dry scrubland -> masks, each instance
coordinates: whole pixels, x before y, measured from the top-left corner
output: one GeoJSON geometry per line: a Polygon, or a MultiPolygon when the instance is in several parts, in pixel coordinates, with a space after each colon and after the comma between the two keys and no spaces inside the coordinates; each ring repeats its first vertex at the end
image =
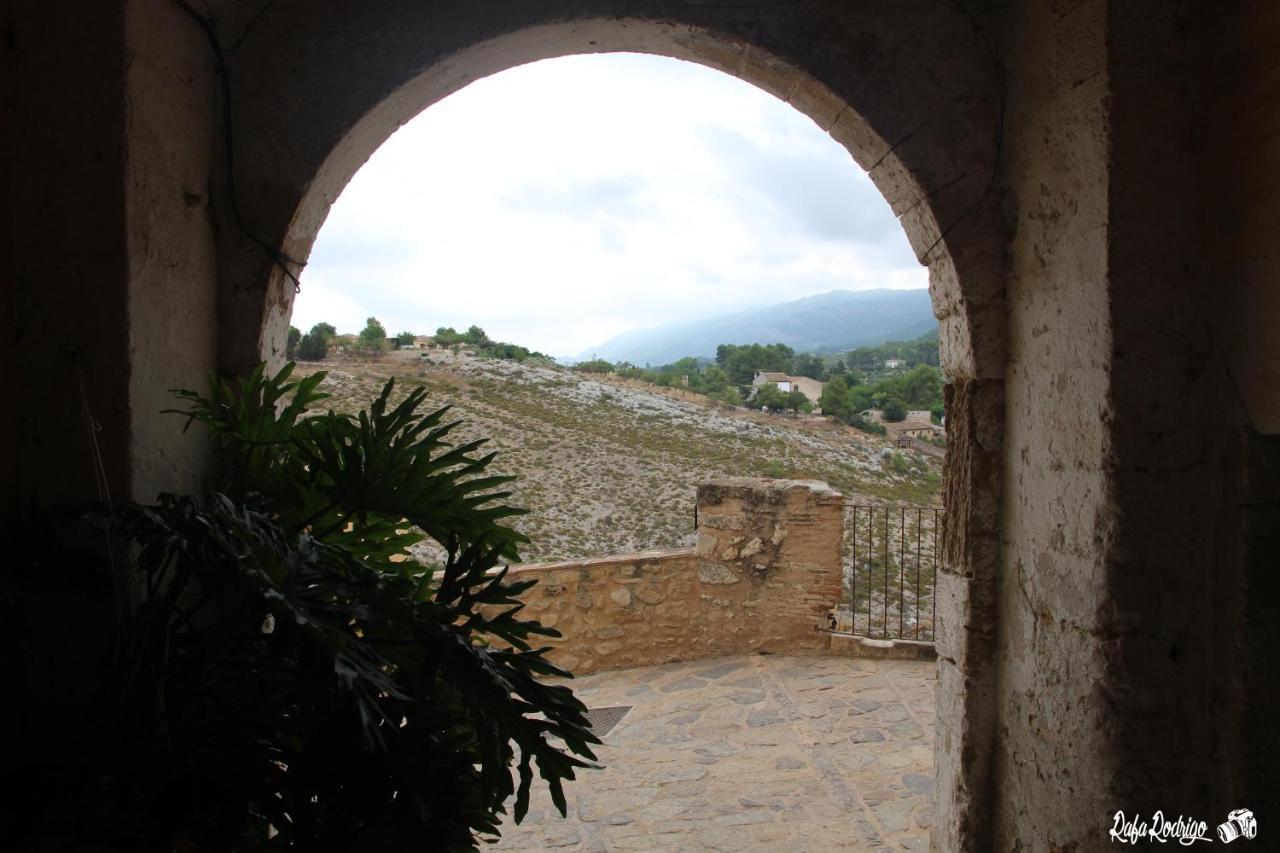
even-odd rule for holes
{"type": "Polygon", "coordinates": [[[893,448],[886,440],[827,422],[720,408],[692,397],[556,368],[536,367],[445,352],[401,351],[375,361],[338,360],[299,366],[302,375],[324,369],[329,377],[322,387],[333,397],[325,403],[336,411],[353,411],[371,402],[389,376],[397,379],[397,397],[417,384],[427,387],[429,405],[452,405],[454,418],[464,421],[454,434],[459,441],[487,437],[499,455],[493,466],[497,473],[517,475],[512,502],[529,510],[515,525],[532,540],[521,552],[528,563],[693,544],[694,491],[699,483],[722,476],[780,476],[824,480],[845,493],[850,503],[897,503],[934,505],[939,501],[940,461],[922,454],[893,448]]]}

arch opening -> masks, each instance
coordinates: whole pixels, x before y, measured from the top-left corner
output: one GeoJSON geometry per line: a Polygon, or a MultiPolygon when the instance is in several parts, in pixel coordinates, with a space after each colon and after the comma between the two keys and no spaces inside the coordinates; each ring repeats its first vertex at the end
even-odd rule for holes
{"type": "MultiPolygon", "coordinates": [[[[259,128],[281,124],[273,112],[282,94],[332,92],[340,70],[356,83],[335,103],[308,96],[293,108],[294,133],[260,135],[241,149],[239,181],[261,188],[247,205],[252,223],[278,238],[290,256],[306,256],[334,198],[372,151],[406,120],[472,80],[541,58],[599,52],[647,52],[697,62],[739,77],[785,100],[830,133],[872,176],[929,271],[931,297],[940,325],[942,364],[952,381],[947,390],[951,447],[945,480],[947,518],[937,582],[941,696],[937,810],[943,847],[962,836],[984,837],[987,768],[961,756],[984,753],[993,735],[991,678],[1000,509],[1003,378],[1003,224],[991,187],[1000,96],[991,87],[990,57],[973,38],[972,19],[932,8],[928,28],[916,20],[823,11],[824,20],[801,21],[786,13],[759,12],[731,21],[715,10],[691,8],[658,20],[640,3],[619,2],[617,17],[602,19],[585,4],[515,15],[492,26],[458,27],[467,16],[454,9],[427,26],[410,12],[370,13],[339,39],[312,25],[313,49],[320,55],[333,47],[324,68],[246,49],[240,61],[258,89],[237,99],[236,122],[259,128]],[[351,52],[351,45],[385,44],[381,63],[351,52]],[[865,56],[850,57],[848,44],[865,46],[865,56]]],[[[226,370],[282,356],[293,287],[244,246],[221,247],[223,365],[226,370]]]]}

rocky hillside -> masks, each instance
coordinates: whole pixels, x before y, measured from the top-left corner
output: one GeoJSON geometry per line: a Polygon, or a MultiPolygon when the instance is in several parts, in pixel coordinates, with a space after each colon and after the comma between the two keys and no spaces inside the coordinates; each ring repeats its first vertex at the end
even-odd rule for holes
{"type": "Polygon", "coordinates": [[[517,475],[513,502],[531,511],[515,523],[533,541],[522,551],[526,561],[546,561],[692,544],[695,488],[709,478],[738,475],[820,478],[844,492],[851,502],[933,504],[939,500],[940,464],[936,458],[893,448],[885,440],[824,421],[717,407],[694,396],[548,367],[538,367],[444,352],[402,351],[375,361],[346,361],[300,366],[300,372],[328,371],[325,389],[334,397],[326,403],[336,410],[352,411],[372,401],[388,377],[395,376],[404,388],[425,384],[436,405],[450,404],[463,423],[456,434],[461,439],[488,437],[499,454],[495,472],[517,475]]]}

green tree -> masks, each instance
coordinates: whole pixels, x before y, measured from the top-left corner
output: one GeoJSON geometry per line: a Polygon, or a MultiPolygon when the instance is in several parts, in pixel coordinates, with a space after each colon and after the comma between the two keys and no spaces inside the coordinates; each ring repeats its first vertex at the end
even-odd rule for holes
{"type": "Polygon", "coordinates": [[[296,352],[297,358],[304,361],[323,361],[328,355],[328,341],[324,335],[313,330],[302,336],[299,341],[296,352]]]}
{"type": "Polygon", "coordinates": [[[785,395],[773,382],[759,386],[756,390],[752,400],[753,405],[772,411],[780,411],[788,407],[785,395]]]}
{"type": "Polygon", "coordinates": [[[757,344],[740,345],[722,344],[717,347],[716,364],[725,370],[734,385],[749,385],[759,371],[788,373],[792,372],[792,361],[795,354],[791,348],[782,344],[761,345],[757,344]]]}
{"type": "Polygon", "coordinates": [[[482,328],[477,325],[471,325],[463,337],[463,339],[468,343],[479,346],[488,343],[490,340],[486,332],[482,328]]]}
{"type": "Polygon", "coordinates": [[[437,345],[442,346],[448,346],[462,341],[462,337],[453,327],[440,327],[435,331],[434,338],[437,345]]]}
{"type": "Polygon", "coordinates": [[[413,333],[408,331],[404,331],[395,336],[396,346],[412,346],[415,342],[417,336],[413,333]]]}
{"type": "Polygon", "coordinates": [[[813,404],[805,394],[798,390],[793,390],[784,394],[785,407],[790,410],[798,412],[811,412],[813,409],[813,404]]]}
{"type": "Polygon", "coordinates": [[[712,398],[728,405],[739,406],[743,404],[743,399],[741,394],[735,386],[727,385],[720,390],[711,394],[712,398]]]}
{"type": "Polygon", "coordinates": [[[824,413],[845,421],[852,414],[851,399],[848,386],[843,376],[836,376],[826,382],[819,400],[819,405],[824,413]]]}
{"type": "Polygon", "coordinates": [[[820,381],[825,381],[829,375],[823,362],[815,355],[808,353],[801,353],[794,356],[793,360],[792,371],[794,375],[808,377],[820,381]]]}
{"type": "Polygon", "coordinates": [[[867,411],[875,407],[874,393],[870,386],[859,385],[850,387],[849,392],[850,409],[852,414],[858,414],[862,412],[867,411]]]}
{"type": "MultiPolygon", "coordinates": [[[[701,387],[704,393],[711,395],[723,394],[724,390],[730,387],[728,376],[722,368],[713,364],[706,367],[701,373],[701,387]]],[[[740,398],[735,389],[735,395],[740,398]]]]}
{"type": "Polygon", "coordinates": [[[337,335],[336,328],[331,324],[324,322],[313,325],[310,333],[323,337],[326,342],[332,341],[337,335]]]}
{"type": "Polygon", "coordinates": [[[908,371],[902,378],[902,384],[904,401],[912,408],[930,408],[942,402],[942,380],[940,371],[934,367],[922,364],[908,371]]]}
{"type": "Polygon", "coordinates": [[[286,348],[286,356],[288,360],[293,360],[296,356],[298,345],[302,337],[302,332],[296,327],[290,325],[289,327],[286,348]]]}
{"type": "Polygon", "coordinates": [[[906,408],[903,402],[897,398],[888,398],[883,404],[882,412],[884,421],[889,422],[900,422],[906,418],[906,408]]]}
{"type": "Polygon", "coordinates": [[[359,349],[370,354],[383,352],[387,345],[387,333],[385,327],[373,316],[367,318],[365,326],[359,334],[356,345],[359,349]]]}

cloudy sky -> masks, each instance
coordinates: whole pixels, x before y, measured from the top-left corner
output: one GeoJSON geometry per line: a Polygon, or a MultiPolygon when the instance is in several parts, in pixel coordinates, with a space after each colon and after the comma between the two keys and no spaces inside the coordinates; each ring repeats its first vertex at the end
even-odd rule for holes
{"type": "Polygon", "coordinates": [[[795,109],[736,78],[693,64],[660,57],[613,54],[545,60],[480,80],[428,109],[392,136],[356,175],[331,210],[301,280],[292,323],[305,330],[318,321],[332,322],[341,331],[358,331],[367,316],[377,316],[392,333],[479,324],[492,336],[556,355],[574,355],[631,328],[691,319],[838,289],[926,287],[928,279],[886,203],[846,151],[795,109]]]}

